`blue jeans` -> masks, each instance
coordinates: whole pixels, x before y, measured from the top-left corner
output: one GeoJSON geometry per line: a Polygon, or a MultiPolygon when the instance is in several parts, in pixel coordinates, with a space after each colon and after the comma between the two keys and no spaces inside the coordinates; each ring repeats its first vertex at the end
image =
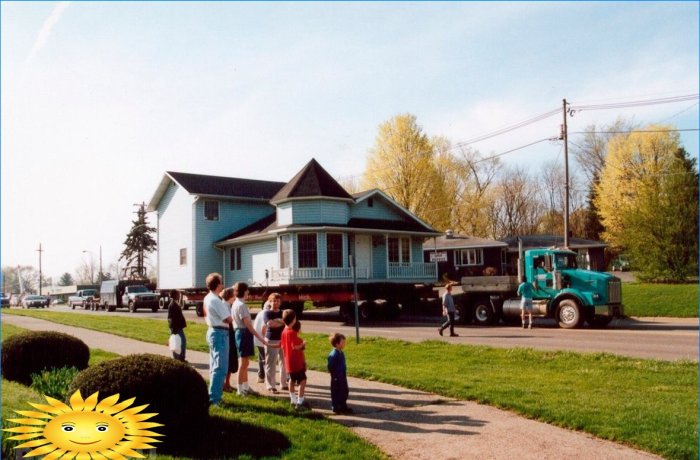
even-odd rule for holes
{"type": "Polygon", "coordinates": [[[172,352],[173,358],[184,362],[185,361],[186,349],[186,338],[184,332],[184,330],[181,330],[177,332],[171,332],[180,336],[182,343],[182,352],[183,353],[179,354],[175,352],[172,352]]]}
{"type": "Polygon", "coordinates": [[[207,333],[207,341],[210,351],[210,360],[209,364],[210,368],[209,399],[211,404],[217,404],[221,401],[222,397],[224,383],[228,369],[229,353],[229,335],[227,329],[218,329],[209,327],[207,333]]]}

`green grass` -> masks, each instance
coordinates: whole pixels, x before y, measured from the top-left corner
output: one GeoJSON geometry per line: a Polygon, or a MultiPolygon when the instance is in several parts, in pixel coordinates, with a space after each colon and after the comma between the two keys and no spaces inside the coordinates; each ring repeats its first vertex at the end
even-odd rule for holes
{"type": "Polygon", "coordinates": [[[698,298],[699,288],[698,284],[654,284],[632,283],[622,283],[622,296],[626,316],[645,317],[698,317],[698,298]]]}
{"type": "MultiPolygon", "coordinates": [[[[347,349],[348,372],[352,375],[465,400],[471,400],[514,411],[527,417],[567,428],[585,431],[601,438],[612,440],[675,459],[698,458],[698,366],[696,362],[647,360],[623,357],[607,354],[586,354],[570,352],[543,352],[530,349],[502,349],[465,345],[454,345],[432,341],[413,343],[375,338],[364,338],[359,346],[350,338],[347,349]]],[[[120,317],[99,317],[39,311],[31,311],[30,315],[100,330],[117,330],[148,342],[161,343],[168,334],[163,321],[120,317]]],[[[326,357],[330,349],[326,335],[302,334],[308,342],[306,356],[310,369],[325,371],[326,357]]],[[[192,329],[188,326],[188,348],[206,350],[203,326],[194,325],[192,329]]]]}

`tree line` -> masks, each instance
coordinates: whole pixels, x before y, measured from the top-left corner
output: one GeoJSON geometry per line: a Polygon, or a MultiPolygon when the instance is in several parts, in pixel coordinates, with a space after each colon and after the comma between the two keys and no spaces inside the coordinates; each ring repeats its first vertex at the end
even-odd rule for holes
{"type": "MultiPolygon", "coordinates": [[[[574,161],[570,173],[570,236],[609,242],[609,259],[623,252],[629,256],[643,280],[684,280],[698,272],[698,178],[697,163],[680,144],[680,138],[672,126],[650,125],[642,128],[622,118],[607,126],[588,126],[581,137],[569,140],[574,161]]],[[[520,235],[541,234],[564,235],[565,180],[563,166],[553,160],[545,163],[536,171],[504,164],[499,156],[486,156],[469,146],[455,145],[442,136],[427,136],[413,114],[400,114],[379,125],[374,145],[369,151],[365,171],[360,181],[343,183],[352,191],[377,187],[384,191],[401,205],[438,230],[494,239],[520,235]]]]}

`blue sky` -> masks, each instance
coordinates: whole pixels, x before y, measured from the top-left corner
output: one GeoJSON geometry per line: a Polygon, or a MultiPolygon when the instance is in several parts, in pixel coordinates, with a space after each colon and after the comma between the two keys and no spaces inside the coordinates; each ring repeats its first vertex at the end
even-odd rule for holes
{"type": "MultiPolygon", "coordinates": [[[[87,257],[81,250],[97,251],[102,244],[104,265],[117,260],[136,203],[149,200],[165,170],[287,181],[313,156],[336,178],[360,176],[379,124],[400,113],[412,112],[427,134],[444,136],[456,143],[560,107],[563,97],[575,104],[629,101],[698,93],[698,2],[434,2],[262,3],[110,2],[1,2],[2,155],[1,264],[39,264],[36,250],[42,242],[44,269],[50,276],[72,271],[87,257]]],[[[569,119],[570,132],[580,131],[590,123],[605,124],[622,115],[639,123],[664,122],[683,128],[698,128],[698,106],[696,101],[617,110],[579,112],[569,119]]],[[[471,146],[484,154],[498,153],[559,133],[560,114],[527,127],[471,146]]],[[[543,162],[561,161],[561,143],[545,142],[502,157],[504,163],[522,165],[536,172],[543,162]]],[[[692,132],[681,136],[688,151],[698,156],[698,133],[692,132]]]]}

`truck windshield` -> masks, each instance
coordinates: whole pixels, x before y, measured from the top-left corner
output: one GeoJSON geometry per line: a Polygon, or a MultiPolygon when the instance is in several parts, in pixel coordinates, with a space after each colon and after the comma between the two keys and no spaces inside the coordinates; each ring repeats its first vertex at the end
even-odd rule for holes
{"type": "Polygon", "coordinates": [[[95,294],[96,290],[95,290],[89,289],[91,290],[84,290],[83,293],[84,296],[91,296],[95,294]]]}
{"type": "Polygon", "coordinates": [[[555,265],[557,269],[577,268],[577,264],[576,255],[574,254],[557,253],[555,256],[555,265]]]}
{"type": "Polygon", "coordinates": [[[131,286],[127,288],[128,292],[133,293],[149,292],[145,286],[144,286],[138,285],[140,286],[131,286]]]}

